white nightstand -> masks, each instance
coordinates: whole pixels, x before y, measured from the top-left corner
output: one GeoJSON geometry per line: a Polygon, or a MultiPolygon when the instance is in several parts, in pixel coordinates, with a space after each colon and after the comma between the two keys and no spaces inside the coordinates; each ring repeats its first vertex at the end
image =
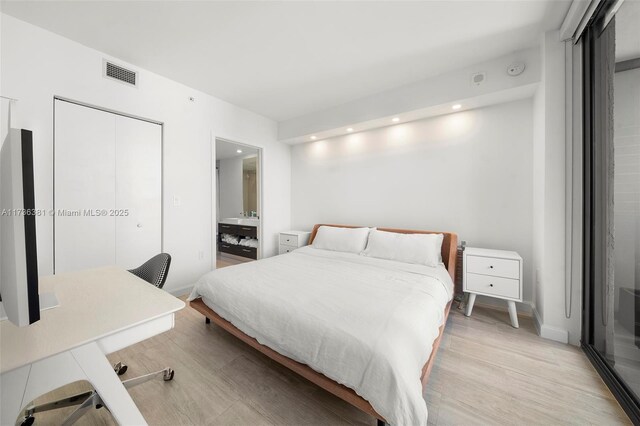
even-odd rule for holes
{"type": "Polygon", "coordinates": [[[511,251],[494,250],[478,248],[466,248],[463,257],[463,291],[469,293],[469,299],[466,310],[465,315],[470,317],[477,294],[508,300],[507,301],[512,327],[519,328],[515,301],[522,302],[522,268],[523,262],[521,257],[518,253],[511,251]]]}
{"type": "Polygon", "coordinates": [[[288,253],[300,247],[307,246],[311,233],[306,231],[286,231],[280,233],[279,240],[279,254],[288,253]]]}

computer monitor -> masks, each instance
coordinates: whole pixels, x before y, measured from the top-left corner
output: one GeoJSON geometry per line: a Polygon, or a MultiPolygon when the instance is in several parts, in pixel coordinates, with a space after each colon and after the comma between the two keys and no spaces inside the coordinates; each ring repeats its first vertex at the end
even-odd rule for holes
{"type": "Polygon", "coordinates": [[[34,185],[33,138],[32,131],[11,128],[0,150],[0,296],[5,316],[17,326],[26,326],[40,320],[40,306],[38,286],[38,272],[36,238],[36,219],[34,185]]]}

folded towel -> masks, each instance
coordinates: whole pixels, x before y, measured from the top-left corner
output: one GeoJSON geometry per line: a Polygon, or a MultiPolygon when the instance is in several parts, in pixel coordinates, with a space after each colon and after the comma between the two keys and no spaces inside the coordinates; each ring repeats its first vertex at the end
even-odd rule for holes
{"type": "Polygon", "coordinates": [[[237,236],[229,234],[222,234],[221,238],[223,242],[230,244],[237,245],[239,244],[239,239],[237,236]]]}
{"type": "Polygon", "coordinates": [[[247,238],[239,241],[239,245],[256,248],[258,248],[259,244],[258,240],[253,238],[247,238]]]}

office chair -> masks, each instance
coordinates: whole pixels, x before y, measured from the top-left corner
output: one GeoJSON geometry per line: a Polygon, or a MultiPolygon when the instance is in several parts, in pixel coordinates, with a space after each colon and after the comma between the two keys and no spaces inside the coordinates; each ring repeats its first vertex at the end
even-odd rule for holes
{"type": "MultiPolygon", "coordinates": [[[[153,285],[161,289],[164,285],[166,281],[171,262],[171,256],[166,253],[162,253],[155,256],[137,268],[129,270],[129,272],[135,275],[153,285]]],[[[119,376],[125,374],[128,368],[129,367],[121,362],[119,362],[114,365],[114,370],[119,376]]],[[[170,376],[171,377],[167,379],[165,375],[165,380],[171,380],[174,374],[173,370],[168,369],[170,376]]]]}
{"type": "MultiPolygon", "coordinates": [[[[104,404],[99,394],[94,389],[52,402],[47,403],[36,406],[30,406],[25,409],[21,426],[31,426],[35,420],[33,414],[71,406],[78,405],[80,406],[64,421],[63,425],[70,425],[74,423],[81,417],[91,408],[103,408],[104,404]]],[[[171,256],[165,252],[155,256],[136,269],[129,270],[129,272],[157,287],[162,288],[166,281],[171,261],[171,256]]],[[[123,386],[128,389],[132,387],[161,375],[164,381],[171,381],[174,376],[174,370],[170,368],[165,369],[134,378],[122,381],[123,386]]],[[[119,375],[123,375],[127,370],[127,366],[121,362],[114,364],[114,371],[119,375]]]]}

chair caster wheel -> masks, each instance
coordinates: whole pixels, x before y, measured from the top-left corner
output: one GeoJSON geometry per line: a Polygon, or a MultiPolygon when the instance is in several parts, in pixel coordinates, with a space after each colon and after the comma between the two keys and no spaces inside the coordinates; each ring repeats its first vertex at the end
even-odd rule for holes
{"type": "Polygon", "coordinates": [[[25,417],[21,424],[21,426],[32,426],[34,423],[35,422],[35,418],[32,416],[27,416],[29,417],[25,417]]]}
{"type": "Polygon", "coordinates": [[[117,374],[119,376],[124,375],[126,372],[128,368],[128,366],[119,362],[114,366],[114,370],[117,374]]]}
{"type": "Polygon", "coordinates": [[[174,371],[173,369],[169,369],[164,373],[163,380],[166,381],[171,381],[174,377],[174,371]]]}

